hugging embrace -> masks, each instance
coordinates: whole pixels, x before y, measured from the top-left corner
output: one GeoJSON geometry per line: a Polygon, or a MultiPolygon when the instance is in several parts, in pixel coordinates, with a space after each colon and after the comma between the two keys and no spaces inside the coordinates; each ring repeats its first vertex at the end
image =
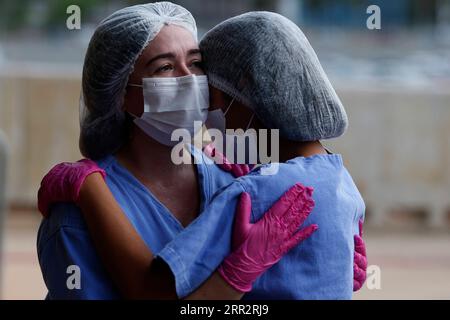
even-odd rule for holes
{"type": "MultiPolygon", "coordinates": [[[[37,240],[39,261],[48,292],[48,299],[351,299],[353,291],[359,290],[365,281],[367,264],[364,242],[361,237],[365,208],[363,200],[339,154],[335,154],[323,147],[320,140],[339,137],[345,132],[348,122],[345,110],[322,68],[314,51],[298,26],[279,14],[268,12],[249,12],[226,20],[207,32],[198,43],[195,19],[185,8],[169,2],[158,2],[123,8],[100,22],[90,41],[83,68],[80,114],[80,150],[86,158],[75,163],[61,163],[52,168],[43,179],[38,194],[38,205],[43,217],[37,240]],[[239,163],[216,148],[219,138],[204,147],[184,144],[183,151],[196,161],[180,164],[174,163],[171,157],[173,148],[181,146],[172,137],[173,130],[184,129],[194,137],[198,120],[209,130],[223,131],[230,129],[278,130],[280,138],[268,145],[269,150],[279,152],[276,174],[264,174],[274,163],[239,163]],[[69,266],[78,266],[80,286],[69,287],[67,270],[69,266]]],[[[250,150],[251,141],[247,141],[243,150],[250,150]]],[[[225,134],[223,140],[232,139],[225,134]]]]}

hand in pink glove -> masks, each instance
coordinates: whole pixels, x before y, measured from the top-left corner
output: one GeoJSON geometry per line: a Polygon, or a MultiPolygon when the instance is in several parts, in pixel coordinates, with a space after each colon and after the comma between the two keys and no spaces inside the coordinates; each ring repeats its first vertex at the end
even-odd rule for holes
{"type": "Polygon", "coordinates": [[[359,222],[359,235],[355,235],[354,238],[355,249],[354,258],[354,278],[353,291],[358,291],[363,285],[366,279],[367,264],[367,260],[365,244],[362,238],[363,232],[363,223],[361,219],[359,222]]]}
{"type": "Polygon", "coordinates": [[[310,214],[314,206],[314,202],[311,197],[313,189],[297,184],[292,187],[269,209],[259,221],[254,224],[250,223],[251,207],[251,200],[248,193],[242,193],[236,211],[232,241],[232,253],[225,258],[218,270],[225,281],[235,289],[241,292],[247,292],[251,290],[253,282],[268,269],[277,262],[291,249],[309,237],[318,229],[318,225],[311,225],[299,230],[298,229],[310,214]]]}
{"type": "Polygon", "coordinates": [[[50,205],[56,202],[76,202],[82,185],[87,176],[95,172],[99,172],[105,179],[106,174],[104,170],[98,167],[96,163],[88,159],[83,159],[73,163],[66,162],[55,165],[45,176],[42,180],[40,188],[38,192],[38,208],[45,218],[48,214],[50,205]]]}
{"type": "Polygon", "coordinates": [[[231,173],[235,178],[243,176],[249,173],[251,169],[250,165],[242,164],[234,164],[230,163],[228,159],[220,152],[215,149],[213,142],[204,147],[203,152],[208,156],[213,159],[218,166],[223,170],[231,173]]]}

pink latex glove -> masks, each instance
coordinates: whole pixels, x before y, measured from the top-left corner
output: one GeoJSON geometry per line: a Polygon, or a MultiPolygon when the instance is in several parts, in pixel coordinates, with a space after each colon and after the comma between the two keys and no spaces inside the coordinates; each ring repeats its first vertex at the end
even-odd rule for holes
{"type": "Polygon", "coordinates": [[[97,165],[94,161],[87,159],[83,159],[73,163],[66,162],[55,165],[43,178],[38,192],[38,209],[45,218],[48,214],[50,205],[56,202],[76,202],[82,185],[87,176],[95,172],[99,172],[105,179],[106,174],[104,170],[97,166],[97,165]]]}
{"type": "Polygon", "coordinates": [[[220,152],[215,149],[213,142],[205,146],[203,152],[209,157],[214,159],[216,164],[223,170],[231,173],[235,178],[240,177],[245,175],[249,173],[251,169],[251,166],[244,164],[234,164],[230,163],[228,159],[220,152]]]}
{"type": "Polygon", "coordinates": [[[317,225],[310,225],[298,231],[298,229],[309,215],[314,207],[312,196],[313,189],[297,183],[292,187],[266,212],[262,218],[254,224],[250,222],[251,208],[251,200],[248,193],[242,193],[236,211],[232,240],[232,253],[226,257],[219,267],[218,271],[227,283],[240,292],[250,292],[254,281],[269,268],[276,263],[291,249],[309,237],[318,229],[317,225]]]}
{"type": "Polygon", "coordinates": [[[367,260],[365,244],[362,238],[363,232],[363,223],[361,219],[359,222],[359,235],[355,235],[354,238],[355,249],[354,258],[354,278],[353,291],[358,291],[363,285],[366,279],[367,264],[367,260]]]}

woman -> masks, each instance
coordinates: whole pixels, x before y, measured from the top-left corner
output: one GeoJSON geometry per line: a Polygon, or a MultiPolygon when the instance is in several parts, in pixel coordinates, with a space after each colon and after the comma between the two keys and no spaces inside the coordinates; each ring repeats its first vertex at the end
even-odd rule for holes
{"type": "MultiPolygon", "coordinates": [[[[86,55],[83,72],[83,103],[80,144],[84,155],[97,160],[97,164],[107,173],[107,187],[104,183],[80,192],[80,200],[86,198],[92,205],[78,207],[71,203],[58,204],[52,207],[48,218],[43,220],[38,237],[39,260],[50,299],[108,299],[121,297],[176,298],[173,276],[168,268],[153,256],[185,228],[210,201],[216,190],[232,181],[232,177],[208,162],[201,152],[193,149],[192,154],[200,164],[176,166],[171,160],[170,127],[180,127],[192,133],[191,120],[205,121],[207,113],[207,82],[202,78],[201,57],[196,39],[195,22],[189,12],[178,5],[163,2],[124,8],[101,22],[92,38],[86,55]],[[136,281],[112,281],[107,274],[121,274],[123,267],[133,266],[135,262],[144,262],[146,267],[134,269],[132,273],[145,273],[150,286],[143,292],[136,281]],[[127,245],[132,241],[123,241],[127,234],[121,231],[126,227],[134,232],[133,225],[144,240],[129,251],[127,245]],[[67,285],[69,267],[77,265],[81,273],[81,284],[73,288],[67,285]],[[167,98],[166,92],[172,92],[172,104],[161,103],[147,111],[147,95],[167,98]],[[123,209],[128,218],[109,221],[96,213],[119,211],[123,209]],[[98,248],[102,259],[118,258],[125,264],[121,266],[102,264],[93,246],[98,248]],[[145,253],[136,260],[124,258],[123,251],[145,253]],[[108,200],[93,205],[92,200],[98,197],[108,200]],[[110,241],[119,240],[113,248],[105,245],[110,241]],[[144,88],[154,79],[159,79],[149,88],[144,88]],[[89,235],[88,230],[103,230],[89,235]]],[[[240,299],[243,293],[234,288],[240,284],[249,285],[266,269],[286,252],[275,252],[277,259],[254,261],[253,268],[258,267],[258,272],[238,281],[221,277],[216,273],[198,290],[189,297],[240,299]]],[[[304,187],[296,186],[286,197],[290,205],[283,202],[278,211],[286,219],[294,219],[293,225],[300,226],[311,210],[310,194],[298,194],[304,187]],[[291,205],[295,199],[302,208],[291,205]]],[[[273,234],[260,234],[257,241],[271,247],[288,249],[313,233],[314,225],[295,235],[278,232],[277,226],[265,219],[265,230],[272,230],[273,234]]],[[[233,261],[239,261],[236,256],[260,255],[261,246],[254,245],[234,251],[233,261]]],[[[255,243],[249,236],[243,243],[255,243]]],[[[253,227],[257,234],[262,223],[253,227]]],[[[54,190],[64,186],[53,184],[54,190]]],[[[75,188],[78,194],[80,183],[75,188]]],[[[100,170],[95,168],[89,172],[100,170]]]]}

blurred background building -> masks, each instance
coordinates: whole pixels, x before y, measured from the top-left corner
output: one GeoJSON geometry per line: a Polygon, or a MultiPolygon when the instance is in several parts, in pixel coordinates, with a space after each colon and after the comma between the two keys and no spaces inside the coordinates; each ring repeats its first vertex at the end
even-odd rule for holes
{"type": "MultiPolygon", "coordinates": [[[[298,24],[311,42],[324,68],[348,112],[350,123],[349,131],[341,138],[326,142],[334,152],[343,154],[347,166],[366,200],[367,210],[367,240],[370,264],[379,266],[381,271],[381,290],[362,289],[354,298],[450,298],[450,25],[450,0],[247,0],[184,0],[174,2],[182,5],[192,12],[198,23],[200,36],[220,21],[250,10],[268,10],[283,14],[298,24]],[[369,30],[366,25],[368,5],[379,5],[381,12],[381,30],[369,30]]],[[[6,223],[0,233],[4,237],[3,257],[0,261],[0,271],[3,276],[2,298],[44,298],[45,289],[36,259],[35,240],[40,217],[36,209],[36,194],[42,176],[55,164],[62,161],[75,161],[81,157],[78,148],[78,106],[82,65],[88,42],[97,24],[116,9],[146,1],[66,0],[34,0],[14,1],[0,0],[0,129],[4,134],[8,152],[6,177],[2,177],[0,164],[0,193],[5,187],[7,206],[0,195],[0,207],[6,205],[6,223]],[[81,30],[67,30],[67,7],[74,4],[81,8],[81,30]]]]}

